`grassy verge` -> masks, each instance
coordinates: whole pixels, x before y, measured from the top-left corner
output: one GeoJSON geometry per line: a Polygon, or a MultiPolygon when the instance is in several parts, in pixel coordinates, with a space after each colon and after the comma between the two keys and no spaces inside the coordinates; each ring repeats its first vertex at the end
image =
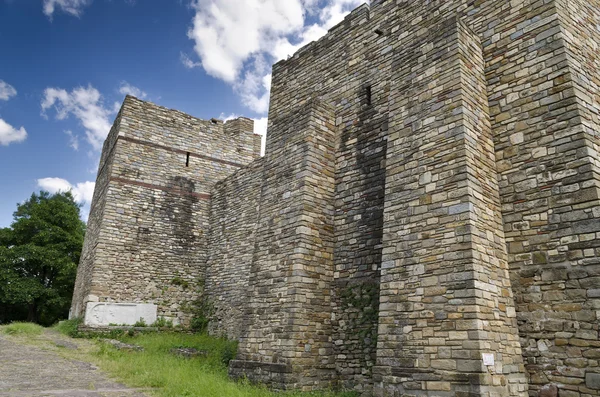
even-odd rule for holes
{"type": "Polygon", "coordinates": [[[16,322],[0,327],[0,332],[9,335],[22,335],[33,336],[40,335],[43,331],[43,327],[36,324],[28,323],[22,323],[16,322]]]}
{"type": "Polygon", "coordinates": [[[78,337],[79,333],[78,328],[82,321],[81,319],[76,319],[72,320],[67,320],[61,321],[53,327],[55,329],[61,333],[70,337],[78,337]]]}
{"type": "MultiPolygon", "coordinates": [[[[237,350],[236,342],[213,338],[203,334],[167,333],[150,333],[131,336],[124,332],[112,334],[108,337],[127,343],[144,347],[144,352],[120,351],[105,343],[98,342],[97,348],[92,351],[90,359],[103,370],[115,376],[121,381],[129,386],[143,388],[155,388],[152,394],[162,397],[274,397],[278,396],[297,397],[315,396],[322,397],[355,397],[355,393],[336,393],[332,392],[316,393],[304,393],[296,392],[276,393],[264,388],[243,382],[237,383],[230,380],[227,375],[227,362],[234,357],[237,350]],[[192,348],[207,352],[206,356],[189,359],[176,356],[169,352],[174,348],[192,348]]],[[[63,322],[56,328],[66,335],[76,335],[76,326],[71,322],[63,322]]]]}

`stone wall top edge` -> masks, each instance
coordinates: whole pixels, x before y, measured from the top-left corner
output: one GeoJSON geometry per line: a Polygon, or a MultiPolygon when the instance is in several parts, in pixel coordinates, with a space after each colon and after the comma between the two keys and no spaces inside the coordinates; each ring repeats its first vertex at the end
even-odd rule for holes
{"type": "Polygon", "coordinates": [[[126,95],[121,108],[130,111],[137,111],[130,106],[128,106],[130,102],[136,103],[140,105],[148,106],[153,108],[160,112],[176,115],[182,118],[187,119],[201,123],[206,124],[215,123],[220,124],[224,124],[238,120],[254,120],[246,117],[238,117],[234,119],[229,120],[225,122],[216,118],[212,118],[209,120],[202,119],[188,114],[176,109],[170,109],[166,107],[156,104],[152,102],[143,100],[131,95],[126,95]]]}
{"type": "MultiPolygon", "coordinates": [[[[269,120],[273,122],[277,122],[280,120],[290,117],[290,114],[294,115],[295,121],[303,120],[304,118],[313,116],[324,111],[329,112],[335,112],[335,106],[318,96],[312,96],[305,99],[291,108],[286,108],[276,113],[272,112],[269,113],[269,120]]],[[[268,134],[273,132],[272,127],[270,124],[268,134]]]]}
{"type": "MultiPolygon", "coordinates": [[[[335,25],[329,29],[328,28],[328,33],[332,33],[346,24],[355,20],[357,20],[365,16],[369,19],[370,17],[372,5],[365,3],[351,11],[348,15],[345,16],[344,20],[335,25]]],[[[386,0],[382,0],[378,3],[380,3],[386,0]]]]}
{"type": "Polygon", "coordinates": [[[265,161],[265,157],[261,157],[254,160],[245,166],[238,169],[234,172],[225,178],[215,183],[211,190],[211,194],[217,193],[222,188],[226,189],[228,182],[233,181],[241,177],[243,178],[247,173],[251,177],[261,177],[262,168],[265,161]]]}
{"type": "MultiPolygon", "coordinates": [[[[344,35],[343,27],[345,27],[354,20],[359,19],[365,16],[369,19],[371,11],[372,5],[365,3],[351,11],[342,21],[330,28],[326,34],[320,38],[305,45],[300,48],[287,59],[283,59],[277,62],[273,65],[273,69],[284,66],[289,60],[294,59],[310,51],[314,47],[329,40],[334,36],[344,35]]],[[[357,27],[351,25],[346,29],[348,32],[357,27]]],[[[378,0],[376,4],[378,5],[388,0],[378,0]]]]}
{"type": "Polygon", "coordinates": [[[99,177],[102,171],[105,167],[107,160],[114,147],[116,143],[116,139],[120,132],[120,123],[123,116],[123,106],[122,106],[114,120],[110,130],[108,134],[103,143],[101,155],[100,160],[98,166],[97,178],[99,177]]]}
{"type": "MultiPolygon", "coordinates": [[[[237,120],[243,120],[254,121],[254,119],[242,116],[236,118],[223,121],[224,124],[230,123],[237,120]]],[[[213,120],[222,121],[222,120],[217,119],[213,119],[213,120]]]]}
{"type": "Polygon", "coordinates": [[[240,124],[240,122],[246,124],[244,125],[250,128],[246,130],[242,129],[240,132],[253,135],[262,135],[254,132],[255,119],[250,118],[241,116],[234,119],[224,120],[226,121],[215,120],[223,124],[225,132],[231,131],[235,131],[236,126],[237,127],[245,124],[240,124]],[[230,128],[234,129],[235,130],[230,130],[230,128]]]}
{"type": "MultiPolygon", "coordinates": [[[[347,15],[344,19],[336,25],[330,28],[326,34],[317,40],[311,42],[300,48],[292,55],[289,58],[280,60],[273,65],[273,74],[277,73],[277,69],[285,67],[289,64],[301,57],[306,56],[312,52],[312,50],[324,45],[329,41],[337,43],[340,41],[340,37],[347,35],[356,29],[364,29],[366,25],[372,20],[379,20],[378,17],[384,15],[389,12],[389,8],[392,3],[399,8],[410,6],[414,6],[413,2],[420,1],[423,8],[448,7],[454,8],[459,13],[462,4],[457,1],[452,1],[445,3],[440,0],[373,0],[369,3],[366,3],[356,8],[347,15]],[[367,16],[367,24],[352,24],[351,23],[367,16]]],[[[429,16],[424,15],[428,21],[449,19],[447,15],[435,13],[429,16]]]]}

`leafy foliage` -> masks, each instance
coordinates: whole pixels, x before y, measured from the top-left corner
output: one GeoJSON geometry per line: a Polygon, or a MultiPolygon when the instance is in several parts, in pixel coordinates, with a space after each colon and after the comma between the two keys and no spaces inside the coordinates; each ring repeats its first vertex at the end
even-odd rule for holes
{"type": "Polygon", "coordinates": [[[173,328],[173,322],[171,319],[167,319],[163,317],[159,317],[151,326],[153,327],[164,328],[173,328]]]}
{"type": "Polygon", "coordinates": [[[204,293],[205,283],[205,279],[199,279],[197,282],[197,298],[193,301],[187,304],[182,305],[182,310],[187,313],[191,313],[190,329],[195,332],[201,333],[206,331],[211,320],[215,314],[216,310],[212,300],[207,297],[204,293]]]}
{"type": "Polygon", "coordinates": [[[215,308],[211,301],[202,294],[199,298],[192,302],[192,311],[193,315],[191,321],[190,327],[193,331],[198,332],[205,332],[207,329],[211,319],[215,312],[215,308]]]}
{"type": "Polygon", "coordinates": [[[79,332],[78,328],[83,322],[83,318],[75,318],[73,319],[61,321],[54,326],[54,329],[65,335],[75,338],[79,336],[79,332]]]}
{"type": "Polygon", "coordinates": [[[0,229],[0,322],[23,320],[49,325],[67,316],[72,296],[77,267],[81,253],[85,231],[85,225],[80,219],[80,207],[74,200],[70,192],[51,195],[45,191],[38,194],[34,193],[26,202],[19,204],[10,228],[0,229]]]}

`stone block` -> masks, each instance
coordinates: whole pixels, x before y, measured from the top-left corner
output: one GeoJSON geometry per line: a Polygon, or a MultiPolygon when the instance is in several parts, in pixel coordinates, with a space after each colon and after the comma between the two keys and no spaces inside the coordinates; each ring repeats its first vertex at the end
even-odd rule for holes
{"type": "Polygon", "coordinates": [[[586,374],[585,381],[586,387],[593,390],[600,390],[600,373],[595,373],[589,372],[586,374]]]}
{"type": "Polygon", "coordinates": [[[99,327],[113,325],[126,325],[131,326],[142,319],[148,325],[155,323],[157,319],[157,306],[153,304],[121,303],[88,302],[85,314],[84,325],[92,327],[99,327]]]}
{"type": "Polygon", "coordinates": [[[456,367],[458,371],[463,372],[482,372],[483,370],[483,364],[481,360],[471,360],[457,359],[456,362],[456,367]]]}
{"type": "Polygon", "coordinates": [[[556,385],[552,384],[547,384],[549,385],[545,385],[540,389],[538,397],[558,397],[558,389],[556,385]]]}

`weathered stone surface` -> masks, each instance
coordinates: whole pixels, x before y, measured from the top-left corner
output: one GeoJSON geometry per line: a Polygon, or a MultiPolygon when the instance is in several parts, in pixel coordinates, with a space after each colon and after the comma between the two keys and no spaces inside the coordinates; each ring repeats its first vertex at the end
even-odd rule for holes
{"type": "MultiPolygon", "coordinates": [[[[296,378],[295,386],[310,390],[333,386],[335,378],[335,367],[332,353],[331,300],[329,289],[333,281],[334,270],[333,265],[334,240],[333,229],[334,169],[334,115],[333,108],[314,99],[290,113],[283,113],[271,119],[271,138],[280,137],[265,155],[259,214],[249,284],[247,311],[237,359],[243,361],[268,364],[264,371],[268,372],[271,364],[280,364],[292,368],[292,376],[296,378]]],[[[231,376],[252,378],[257,374],[254,370],[247,372],[244,365],[230,369],[231,376]]],[[[277,388],[284,389],[290,386],[279,377],[267,383],[277,388]]]]}
{"type": "Polygon", "coordinates": [[[541,388],[538,395],[540,397],[558,397],[558,389],[556,385],[550,384],[551,385],[546,385],[541,388]]]}
{"type": "Polygon", "coordinates": [[[596,390],[596,391],[600,390],[600,373],[587,373],[585,379],[586,386],[590,389],[596,390]]]}
{"type": "Polygon", "coordinates": [[[203,357],[207,356],[209,352],[201,350],[200,350],[193,348],[172,348],[174,349],[170,349],[170,353],[174,355],[186,358],[203,357]]]}
{"type": "Polygon", "coordinates": [[[102,341],[113,346],[114,347],[118,350],[129,351],[137,351],[139,352],[144,351],[144,348],[140,346],[131,344],[127,344],[117,340],[109,339],[103,339],[102,341]]]}
{"type": "Polygon", "coordinates": [[[143,322],[146,324],[153,324],[157,319],[157,306],[153,304],[135,304],[119,303],[97,302],[88,302],[86,307],[84,324],[93,327],[99,327],[113,325],[123,325],[132,326],[139,322],[143,322]]]}
{"type": "Polygon", "coordinates": [[[260,211],[260,199],[263,175],[264,158],[255,161],[247,167],[236,172],[230,177],[216,184],[212,192],[210,226],[208,238],[209,253],[206,268],[206,278],[204,290],[214,311],[211,315],[209,330],[212,335],[226,336],[231,339],[237,339],[241,336],[244,311],[248,306],[249,284],[256,240],[256,227],[260,211]]]}

